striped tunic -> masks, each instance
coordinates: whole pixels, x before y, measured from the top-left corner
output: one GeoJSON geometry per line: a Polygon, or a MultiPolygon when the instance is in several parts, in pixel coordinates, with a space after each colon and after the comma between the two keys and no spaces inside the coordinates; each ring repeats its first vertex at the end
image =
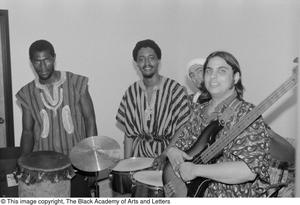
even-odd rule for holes
{"type": "Polygon", "coordinates": [[[150,103],[148,103],[145,85],[144,85],[142,80],[136,82],[127,89],[121,101],[116,117],[116,119],[120,124],[127,137],[133,138],[133,156],[140,157],[155,157],[161,154],[163,150],[164,150],[175,133],[188,119],[189,113],[186,91],[179,83],[171,79],[163,77],[161,83],[154,88],[150,103]]]}
{"type": "Polygon", "coordinates": [[[46,150],[59,152],[68,155],[72,148],[80,141],[86,137],[84,121],[80,106],[80,98],[87,88],[88,78],[83,76],[77,75],[70,72],[61,72],[61,79],[53,84],[53,95],[46,86],[39,83],[38,79],[35,80],[22,87],[16,95],[18,102],[26,109],[30,111],[34,120],[34,146],[33,151],[46,151],[46,150]]]}

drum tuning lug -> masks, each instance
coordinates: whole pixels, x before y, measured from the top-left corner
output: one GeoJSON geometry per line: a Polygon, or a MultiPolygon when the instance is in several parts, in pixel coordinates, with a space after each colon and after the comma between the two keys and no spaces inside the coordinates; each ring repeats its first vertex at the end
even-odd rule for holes
{"type": "Polygon", "coordinates": [[[58,181],[58,176],[56,175],[54,179],[54,180],[56,184],[59,180],[58,181]]]}
{"type": "Polygon", "coordinates": [[[30,175],[28,175],[25,181],[26,184],[29,184],[30,179],[30,175]]]}
{"type": "Polygon", "coordinates": [[[72,177],[69,171],[67,171],[67,177],[68,179],[72,179],[72,177]]]}
{"type": "MultiPolygon", "coordinates": [[[[131,189],[131,193],[135,193],[136,191],[137,185],[136,187],[135,181],[133,184],[132,182],[131,189]]],[[[135,196],[135,195],[134,194],[134,196],[135,196]]]]}

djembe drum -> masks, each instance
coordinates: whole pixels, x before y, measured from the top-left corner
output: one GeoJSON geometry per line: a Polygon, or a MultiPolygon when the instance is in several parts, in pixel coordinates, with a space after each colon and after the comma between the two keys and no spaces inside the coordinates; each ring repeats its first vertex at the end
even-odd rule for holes
{"type": "Polygon", "coordinates": [[[70,197],[70,189],[71,179],[74,175],[74,171],[72,167],[69,159],[66,155],[59,153],[51,151],[37,151],[23,156],[18,159],[18,164],[20,169],[19,182],[19,197],[70,197]]]}

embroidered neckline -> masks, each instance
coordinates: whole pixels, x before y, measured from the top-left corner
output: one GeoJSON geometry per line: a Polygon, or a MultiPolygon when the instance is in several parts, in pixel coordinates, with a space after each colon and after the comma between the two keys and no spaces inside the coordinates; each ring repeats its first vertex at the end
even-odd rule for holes
{"type": "Polygon", "coordinates": [[[63,88],[60,88],[59,91],[60,91],[60,95],[58,99],[59,101],[58,100],[57,104],[53,105],[48,105],[50,104],[46,101],[42,92],[40,93],[41,99],[45,107],[46,107],[54,112],[54,116],[56,116],[58,107],[62,104],[63,98],[63,88]]]}
{"type": "MultiPolygon", "coordinates": [[[[52,83],[53,85],[53,87],[58,87],[64,83],[66,79],[66,72],[64,71],[59,71],[60,73],[60,79],[57,81],[52,83]]],[[[35,84],[37,88],[44,90],[48,90],[49,91],[48,87],[44,84],[42,84],[39,82],[39,78],[37,77],[35,80],[35,84]]]]}
{"type": "MultiPolygon", "coordinates": [[[[158,84],[153,87],[153,91],[161,89],[161,88],[164,83],[166,79],[164,76],[161,76],[161,80],[160,80],[159,84],[158,84]]],[[[139,80],[138,83],[140,87],[141,87],[144,92],[146,92],[146,87],[143,81],[144,80],[139,80]]]]}
{"type": "Polygon", "coordinates": [[[40,93],[41,99],[44,105],[44,106],[53,111],[55,116],[56,116],[56,112],[58,108],[62,103],[63,99],[63,89],[64,88],[60,87],[66,80],[66,72],[62,71],[60,71],[60,79],[52,84],[53,86],[53,97],[51,96],[49,88],[45,85],[40,83],[38,78],[35,79],[35,86],[41,90],[40,93]]]}
{"type": "Polygon", "coordinates": [[[153,118],[154,114],[154,107],[156,99],[156,94],[158,90],[161,90],[163,85],[166,80],[167,79],[163,76],[161,76],[161,79],[159,84],[154,86],[153,89],[153,90],[150,103],[148,103],[148,98],[146,90],[146,86],[144,84],[142,80],[138,81],[139,86],[140,86],[143,91],[143,93],[145,96],[146,103],[146,107],[143,114],[143,121],[145,132],[149,134],[150,132],[151,126],[147,123],[151,123],[151,119],[153,118]]]}

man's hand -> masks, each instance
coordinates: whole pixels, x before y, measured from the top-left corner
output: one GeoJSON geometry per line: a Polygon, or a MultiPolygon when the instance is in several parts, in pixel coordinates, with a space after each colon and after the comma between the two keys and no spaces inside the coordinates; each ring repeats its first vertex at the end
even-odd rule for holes
{"type": "Polygon", "coordinates": [[[190,162],[185,162],[181,164],[180,164],[178,169],[181,177],[184,181],[188,181],[192,180],[197,177],[196,172],[195,174],[196,165],[190,162]]]}
{"type": "Polygon", "coordinates": [[[168,183],[163,187],[164,191],[165,197],[172,197],[173,195],[174,193],[175,195],[175,191],[174,187],[170,181],[169,183],[168,183]]]}
{"type": "Polygon", "coordinates": [[[186,154],[186,153],[175,147],[170,147],[167,152],[167,156],[172,166],[175,171],[178,171],[179,165],[185,161],[186,160],[191,160],[192,158],[192,157],[186,154]]]}
{"type": "Polygon", "coordinates": [[[164,153],[162,153],[162,154],[155,158],[153,162],[152,167],[157,170],[158,168],[158,170],[162,170],[166,162],[167,158],[166,154],[164,153]]]}

